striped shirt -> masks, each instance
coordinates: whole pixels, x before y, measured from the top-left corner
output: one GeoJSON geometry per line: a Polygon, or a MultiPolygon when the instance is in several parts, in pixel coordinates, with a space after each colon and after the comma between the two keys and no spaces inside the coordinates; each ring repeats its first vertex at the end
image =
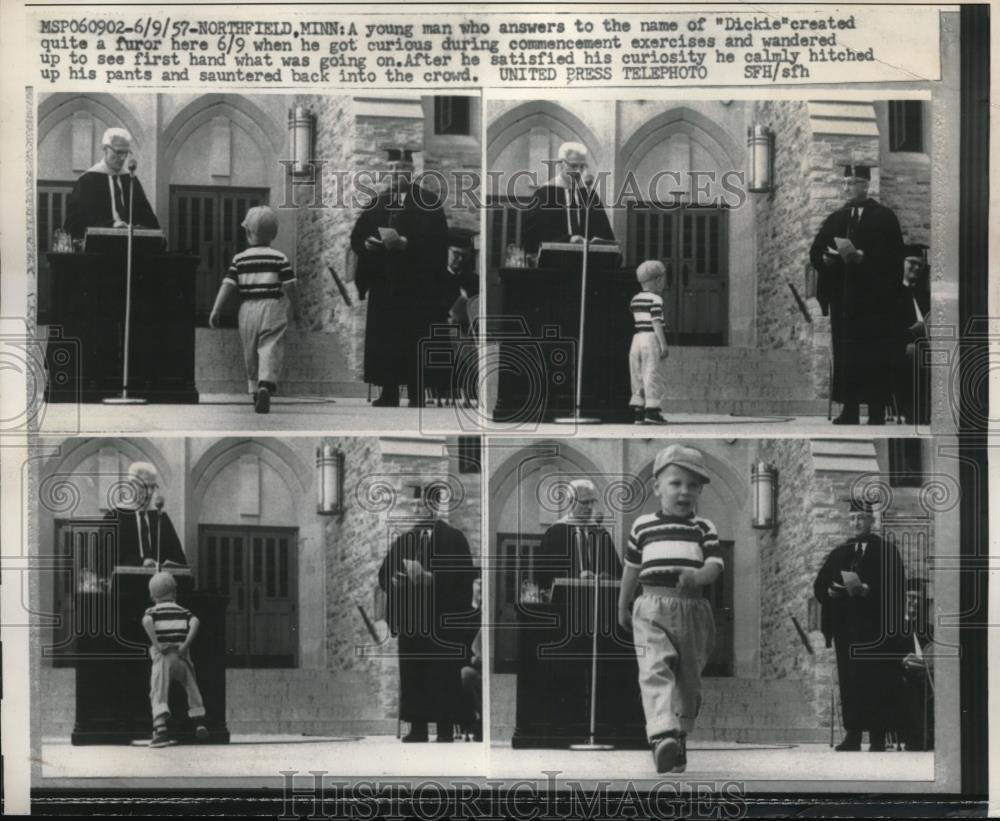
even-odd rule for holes
{"type": "Polygon", "coordinates": [[[661,296],[653,292],[641,291],[632,298],[630,306],[634,321],[636,333],[653,331],[653,321],[658,319],[661,323],[663,319],[663,302],[661,296]]]}
{"type": "Polygon", "coordinates": [[[679,571],[686,568],[699,569],[711,561],[723,565],[718,535],[714,524],[709,520],[692,515],[685,518],[660,512],[642,515],[633,523],[624,557],[626,565],[640,568],[639,581],[647,584],[675,586],[679,571]]]}
{"type": "Polygon", "coordinates": [[[189,610],[173,601],[164,601],[156,604],[146,610],[145,615],[152,618],[154,631],[160,644],[182,644],[188,636],[192,614],[189,610]]]}
{"type": "Polygon", "coordinates": [[[283,253],[268,246],[252,246],[235,255],[224,278],[237,286],[241,299],[270,299],[279,298],[283,295],[282,284],[295,281],[295,277],[289,262],[283,253]]]}

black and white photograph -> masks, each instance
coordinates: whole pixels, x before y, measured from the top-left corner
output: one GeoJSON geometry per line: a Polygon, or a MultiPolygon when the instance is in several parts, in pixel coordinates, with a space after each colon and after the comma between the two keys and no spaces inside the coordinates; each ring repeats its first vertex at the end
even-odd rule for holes
{"type": "Polygon", "coordinates": [[[489,492],[490,596],[494,638],[491,662],[491,773],[500,776],[559,769],[566,779],[732,778],[751,783],[803,781],[819,792],[841,790],[845,782],[884,782],[893,789],[946,790],[953,787],[959,662],[955,626],[943,615],[955,612],[959,580],[953,570],[959,496],[958,462],[925,439],[570,439],[528,438],[491,441],[489,492]]]}
{"type": "Polygon", "coordinates": [[[480,617],[481,444],[478,438],[395,438],[72,438],[52,443],[38,463],[37,582],[34,588],[36,700],[32,714],[39,788],[112,785],[185,786],[195,779],[281,788],[281,771],[323,768],[341,775],[415,775],[428,755],[441,775],[472,775],[483,771],[480,617]]]}
{"type": "MultiPolygon", "coordinates": [[[[622,425],[737,425],[746,436],[762,425],[801,433],[830,431],[830,424],[928,431],[931,420],[931,373],[926,337],[931,315],[949,322],[955,271],[933,272],[931,245],[935,186],[950,177],[950,159],[938,133],[954,109],[947,78],[900,99],[837,92],[806,99],[589,98],[488,99],[486,137],[489,191],[486,255],[494,422],[521,425],[582,422],[622,425]]],[[[956,192],[946,185],[938,201],[938,219],[956,192]]]]}
{"type": "Polygon", "coordinates": [[[39,338],[46,340],[44,431],[295,429],[328,430],[457,429],[455,415],[475,417],[479,210],[475,195],[480,170],[479,97],[405,94],[391,96],[55,93],[39,94],[37,114],[37,323],[39,338]]]}

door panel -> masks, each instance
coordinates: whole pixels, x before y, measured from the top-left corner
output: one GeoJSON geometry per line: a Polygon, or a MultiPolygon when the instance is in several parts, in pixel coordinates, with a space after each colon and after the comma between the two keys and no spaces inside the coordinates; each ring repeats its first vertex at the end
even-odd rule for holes
{"type": "Polygon", "coordinates": [[[715,648],[705,668],[704,676],[732,676],[734,667],[733,626],[734,621],[733,606],[733,591],[734,587],[733,570],[733,541],[720,541],[720,548],[725,568],[723,572],[712,585],[704,588],[704,595],[711,601],[715,620],[716,634],[715,648]]]}
{"type": "Polygon", "coordinates": [[[663,293],[665,326],[670,344],[691,345],[726,345],[728,325],[728,293],[726,230],[727,212],[722,208],[668,207],[654,204],[632,204],[629,211],[629,241],[630,263],[635,266],[645,260],[659,259],[666,269],[666,283],[663,293]]]}
{"type": "Polygon", "coordinates": [[[201,530],[203,586],[229,596],[226,633],[227,665],[233,667],[295,667],[297,655],[297,531],[288,529],[250,528],[232,528],[203,526],[201,530]]]}

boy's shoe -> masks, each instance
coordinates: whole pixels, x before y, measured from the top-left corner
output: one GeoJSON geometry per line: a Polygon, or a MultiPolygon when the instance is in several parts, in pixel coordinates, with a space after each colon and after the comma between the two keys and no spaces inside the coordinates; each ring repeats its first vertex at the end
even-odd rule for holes
{"type": "Polygon", "coordinates": [[[677,763],[680,750],[680,743],[678,739],[675,735],[671,735],[655,739],[652,744],[652,750],[653,758],[658,774],[663,774],[672,772],[674,767],[677,763]]]}
{"type": "Polygon", "coordinates": [[[259,387],[255,396],[254,406],[256,413],[265,414],[269,412],[270,404],[270,391],[265,387],[259,387]]]}
{"type": "Polygon", "coordinates": [[[168,731],[165,726],[159,726],[154,728],[150,744],[150,747],[155,748],[162,748],[171,744],[168,731]]]}
{"type": "Polygon", "coordinates": [[[633,408],[634,416],[634,424],[640,425],[645,424],[645,412],[643,408],[639,407],[633,408]]]}
{"type": "Polygon", "coordinates": [[[668,420],[663,417],[659,409],[651,408],[645,410],[644,417],[645,424],[667,424],[668,420]]]}
{"type": "Polygon", "coordinates": [[[208,739],[209,733],[207,728],[204,724],[198,723],[195,728],[195,736],[200,742],[208,739]]]}
{"type": "Polygon", "coordinates": [[[679,752],[672,769],[671,770],[672,773],[682,773],[686,771],[687,762],[686,751],[686,733],[681,733],[679,739],[679,752]]]}

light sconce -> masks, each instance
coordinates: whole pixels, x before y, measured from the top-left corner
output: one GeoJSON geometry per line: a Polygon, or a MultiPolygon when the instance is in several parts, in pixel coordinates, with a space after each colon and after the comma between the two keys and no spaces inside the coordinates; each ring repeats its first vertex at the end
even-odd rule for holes
{"type": "Polygon", "coordinates": [[[288,113],[288,128],[292,165],[292,173],[296,176],[306,176],[312,174],[312,162],[314,158],[314,145],[316,125],[316,119],[312,111],[303,106],[293,106],[288,113]]]}
{"type": "Polygon", "coordinates": [[[753,529],[772,530],[777,526],[777,470],[773,465],[763,462],[757,462],[752,467],[753,517],[752,525],[753,529]]]}
{"type": "Polygon", "coordinates": [[[752,193],[768,193],[774,189],[774,133],[770,128],[760,125],[748,126],[747,134],[748,158],[748,191],[752,193]]]}
{"type": "Polygon", "coordinates": [[[342,515],[344,511],[344,454],[340,449],[328,444],[324,444],[317,447],[316,455],[317,485],[317,513],[321,515],[342,515]]]}

